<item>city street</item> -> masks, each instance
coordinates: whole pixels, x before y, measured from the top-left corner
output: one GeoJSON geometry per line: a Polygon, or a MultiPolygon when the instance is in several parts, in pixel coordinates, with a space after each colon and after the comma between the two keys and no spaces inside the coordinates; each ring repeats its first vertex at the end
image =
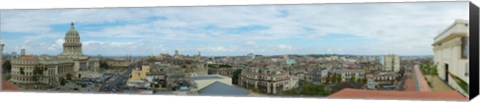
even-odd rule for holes
{"type": "Polygon", "coordinates": [[[121,86],[125,85],[129,77],[130,72],[131,74],[131,70],[133,67],[133,66],[129,68],[123,71],[125,72],[121,73],[116,73],[108,80],[106,80],[100,84],[102,85],[99,91],[102,92],[111,92],[113,93],[121,91],[121,86]]]}
{"type": "Polygon", "coordinates": [[[416,84],[415,74],[413,68],[408,68],[406,72],[403,80],[404,80],[403,90],[401,91],[417,91],[416,84]]]}

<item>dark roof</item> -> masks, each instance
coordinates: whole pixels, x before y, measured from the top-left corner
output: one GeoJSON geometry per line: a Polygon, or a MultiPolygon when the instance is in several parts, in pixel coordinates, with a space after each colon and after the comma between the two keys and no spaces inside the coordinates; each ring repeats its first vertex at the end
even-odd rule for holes
{"type": "Polygon", "coordinates": [[[191,78],[194,80],[204,80],[217,79],[222,79],[222,77],[218,76],[196,76],[191,78]]]}
{"type": "Polygon", "coordinates": [[[227,84],[217,81],[209,85],[198,91],[198,95],[205,95],[212,96],[210,95],[217,96],[244,96],[248,94],[250,92],[247,90],[239,87],[228,85],[227,84]]]}

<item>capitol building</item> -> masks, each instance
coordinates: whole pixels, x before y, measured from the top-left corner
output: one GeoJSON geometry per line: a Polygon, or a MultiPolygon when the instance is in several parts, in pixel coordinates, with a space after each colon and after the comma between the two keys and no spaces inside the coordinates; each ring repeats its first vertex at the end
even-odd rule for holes
{"type": "Polygon", "coordinates": [[[59,85],[62,79],[67,79],[67,77],[71,79],[80,78],[85,77],[81,74],[86,71],[96,71],[99,67],[99,60],[87,56],[82,53],[82,45],[78,31],[74,29],[74,25],[75,24],[71,23],[71,27],[66,33],[65,37],[65,41],[63,44],[63,52],[60,54],[55,56],[41,55],[40,56],[28,55],[26,53],[26,49],[22,49],[20,57],[14,58],[11,62],[12,64],[11,77],[10,81],[17,84],[24,85],[47,85],[52,86],[59,85]]]}

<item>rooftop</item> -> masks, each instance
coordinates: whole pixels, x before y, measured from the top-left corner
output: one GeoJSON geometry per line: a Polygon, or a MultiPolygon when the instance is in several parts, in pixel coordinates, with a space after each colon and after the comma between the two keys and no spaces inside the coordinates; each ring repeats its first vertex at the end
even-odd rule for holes
{"type": "Polygon", "coordinates": [[[456,101],[468,101],[468,98],[465,97],[459,93],[454,91],[434,91],[436,92],[431,91],[425,92],[405,91],[384,91],[370,90],[354,89],[346,88],[327,97],[328,98],[335,98],[366,99],[391,99],[418,100],[429,100],[456,101]]]}
{"type": "Polygon", "coordinates": [[[210,75],[206,76],[196,76],[191,78],[194,80],[207,80],[218,79],[222,79],[224,78],[219,76],[213,75],[210,75]]]}
{"type": "Polygon", "coordinates": [[[11,91],[18,91],[21,90],[17,87],[11,84],[7,81],[5,80],[1,80],[2,88],[1,87],[2,90],[11,91]]]}
{"type": "Polygon", "coordinates": [[[224,96],[244,96],[248,94],[249,92],[248,90],[238,87],[230,85],[228,85],[224,83],[217,81],[213,83],[198,91],[198,95],[207,95],[224,96]]]}
{"type": "Polygon", "coordinates": [[[37,57],[33,56],[28,56],[24,55],[26,56],[21,56],[21,59],[35,59],[37,57]]]}

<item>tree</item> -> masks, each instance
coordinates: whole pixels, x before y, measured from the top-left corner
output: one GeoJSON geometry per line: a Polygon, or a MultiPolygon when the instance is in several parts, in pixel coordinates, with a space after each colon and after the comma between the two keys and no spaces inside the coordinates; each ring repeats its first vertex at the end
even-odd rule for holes
{"type": "Polygon", "coordinates": [[[35,66],[33,72],[33,80],[35,81],[39,81],[39,78],[40,80],[43,76],[43,73],[45,70],[43,67],[35,66]]]}
{"type": "Polygon", "coordinates": [[[232,66],[227,64],[223,64],[218,66],[220,67],[218,68],[232,68],[232,66]]]}
{"type": "Polygon", "coordinates": [[[327,96],[331,94],[329,91],[325,90],[325,85],[321,84],[317,85],[311,83],[305,82],[303,86],[302,84],[300,87],[294,89],[288,90],[283,93],[284,95],[293,96],[323,96],[327,96]]]}
{"type": "Polygon", "coordinates": [[[236,85],[238,84],[238,80],[242,70],[240,69],[238,69],[233,72],[232,81],[233,84],[236,85]]]}
{"type": "Polygon", "coordinates": [[[105,69],[109,67],[109,66],[106,62],[102,61],[98,62],[100,63],[100,68],[105,68],[105,69]]]}
{"type": "Polygon", "coordinates": [[[23,75],[25,74],[24,69],[25,68],[20,68],[20,74],[23,75]]]}
{"type": "Polygon", "coordinates": [[[60,85],[64,86],[66,83],[66,82],[65,78],[61,78],[60,81],[60,85]]]}
{"type": "Polygon", "coordinates": [[[1,65],[3,65],[2,68],[3,68],[3,72],[1,73],[10,73],[11,69],[11,62],[8,60],[7,60],[1,65]]]}
{"type": "Polygon", "coordinates": [[[342,82],[342,76],[341,75],[337,75],[336,79],[337,83],[342,82]]]}
{"type": "Polygon", "coordinates": [[[327,75],[326,82],[327,83],[331,83],[332,79],[330,75],[327,75]]]}
{"type": "Polygon", "coordinates": [[[355,76],[352,76],[350,79],[350,81],[355,82],[356,79],[355,76]]]}
{"type": "Polygon", "coordinates": [[[69,74],[66,74],[66,79],[68,80],[72,80],[73,75],[71,73],[67,73],[69,74]]]}
{"type": "Polygon", "coordinates": [[[362,79],[358,78],[357,80],[356,78],[356,82],[363,83],[362,79]]]}
{"type": "Polygon", "coordinates": [[[331,83],[337,83],[338,82],[337,78],[338,79],[337,77],[339,76],[335,74],[335,76],[334,74],[331,78],[331,83]]]}

